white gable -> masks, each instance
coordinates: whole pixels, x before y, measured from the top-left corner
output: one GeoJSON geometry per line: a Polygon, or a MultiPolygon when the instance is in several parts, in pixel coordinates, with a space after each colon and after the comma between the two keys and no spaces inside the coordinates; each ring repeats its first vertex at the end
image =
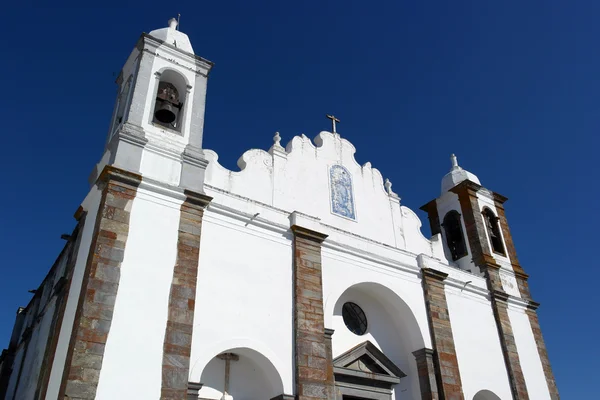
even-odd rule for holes
{"type": "Polygon", "coordinates": [[[320,219],[322,223],[395,247],[408,250],[416,254],[423,253],[431,255],[440,254],[432,249],[433,244],[420,233],[421,222],[413,211],[400,205],[400,198],[391,191],[391,184],[385,185],[381,173],[368,162],[361,166],[354,159],[356,149],[350,142],[336,134],[323,131],[312,141],[304,135],[294,137],[284,149],[277,141],[269,151],[254,149],[245,152],[238,161],[239,172],[228,171],[218,163],[218,155],[210,150],[204,150],[209,163],[205,182],[210,186],[289,212],[297,211],[320,219]],[[345,170],[350,175],[346,178],[345,170]]]}

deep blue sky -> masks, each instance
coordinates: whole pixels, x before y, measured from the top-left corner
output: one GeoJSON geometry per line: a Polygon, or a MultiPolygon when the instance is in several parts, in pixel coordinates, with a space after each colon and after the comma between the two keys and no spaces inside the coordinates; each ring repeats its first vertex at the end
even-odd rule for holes
{"type": "MultiPolygon", "coordinates": [[[[3,7],[0,105],[3,183],[1,192],[0,253],[2,257],[0,285],[0,347],[6,347],[17,307],[27,305],[31,290],[40,283],[64,244],[59,237],[74,228],[73,214],[88,190],[87,178],[102,152],[116,90],[114,80],[141,32],[163,27],[169,18],[181,12],[181,30],[189,35],[196,53],[216,63],[208,85],[205,146],[218,152],[222,163],[231,169],[246,148],[269,148],[274,131],[280,131],[284,144],[294,135],[304,133],[311,137],[330,126],[323,114],[332,112],[342,120],[338,131],[356,146],[359,163],[369,161],[392,181],[404,204],[414,209],[439,195],[441,177],[449,170],[449,153],[456,152],[463,167],[477,174],[485,187],[510,197],[505,207],[522,266],[529,273],[533,298],[543,304],[538,312],[562,399],[590,398],[596,391],[598,350],[597,262],[591,250],[598,248],[598,186],[596,156],[599,145],[600,1],[389,1],[304,1],[300,2],[196,1],[177,6],[170,2],[102,2],[103,8],[81,8],[81,1],[35,9],[30,1],[8,2],[3,7]]],[[[427,217],[419,211],[425,226],[427,217]]]]}

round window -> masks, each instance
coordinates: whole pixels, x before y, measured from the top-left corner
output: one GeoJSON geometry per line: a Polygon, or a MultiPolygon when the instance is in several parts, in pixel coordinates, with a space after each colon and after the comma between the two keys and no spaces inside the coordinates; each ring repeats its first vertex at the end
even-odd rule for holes
{"type": "Polygon", "coordinates": [[[352,332],[358,335],[362,335],[366,333],[367,327],[367,319],[365,314],[363,310],[356,304],[352,302],[348,302],[343,305],[342,314],[343,320],[348,329],[352,332]]]}

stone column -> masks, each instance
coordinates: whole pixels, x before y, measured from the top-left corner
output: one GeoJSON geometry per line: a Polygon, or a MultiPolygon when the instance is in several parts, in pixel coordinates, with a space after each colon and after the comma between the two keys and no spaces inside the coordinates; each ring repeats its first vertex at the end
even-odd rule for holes
{"type": "MultiPolygon", "coordinates": [[[[448,274],[429,268],[422,268],[422,282],[432,342],[434,349],[434,365],[439,395],[440,399],[453,400],[464,400],[464,396],[462,390],[462,384],[456,354],[451,324],[445,293],[444,280],[447,278],[448,274]]],[[[426,397],[429,398],[435,399],[435,397],[426,397]]]]}
{"type": "Polygon", "coordinates": [[[438,390],[434,364],[434,350],[426,348],[425,348],[412,352],[416,360],[421,392],[421,400],[440,400],[438,390]]]}
{"type": "Polygon", "coordinates": [[[168,317],[163,349],[161,400],[184,400],[188,393],[190,360],[195,304],[196,288],[198,271],[200,242],[202,221],[204,210],[212,199],[205,195],[185,190],[186,199],[181,207],[178,235],[177,255],[170,292],[168,310],[168,317]]]}
{"type": "Polygon", "coordinates": [[[539,303],[531,301],[526,312],[528,316],[532,330],[537,346],[544,373],[550,394],[552,400],[560,400],[560,398],[550,363],[544,340],[542,336],[541,330],[536,310],[539,306],[539,303]]]}
{"type": "Polygon", "coordinates": [[[528,400],[529,398],[523,373],[520,365],[520,361],[513,332],[512,327],[508,313],[508,295],[502,291],[492,291],[492,306],[498,329],[503,353],[509,377],[509,381],[514,400],[528,400]]]}
{"type": "Polygon", "coordinates": [[[324,325],[321,261],[321,244],[328,235],[295,225],[290,228],[294,234],[294,249],[293,272],[294,298],[293,302],[294,314],[294,333],[296,388],[296,396],[297,400],[335,399],[333,367],[330,347],[327,340],[324,325]]]}
{"type": "Polygon", "coordinates": [[[120,279],[120,269],[128,237],[130,212],[131,206],[141,180],[141,176],[114,167],[106,166],[98,179],[98,184],[102,189],[102,195],[81,289],[60,390],[58,398],[91,399],[95,398],[106,342],[111,325],[115,301],[120,279]]]}

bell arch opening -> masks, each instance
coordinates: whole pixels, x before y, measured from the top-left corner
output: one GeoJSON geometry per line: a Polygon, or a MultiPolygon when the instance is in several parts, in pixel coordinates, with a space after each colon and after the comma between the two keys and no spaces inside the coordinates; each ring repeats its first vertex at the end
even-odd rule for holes
{"type": "Polygon", "coordinates": [[[422,333],[416,318],[407,303],[393,291],[382,284],[371,282],[364,282],[349,287],[338,297],[333,308],[332,327],[335,331],[332,337],[332,347],[334,359],[351,349],[367,341],[374,345],[392,362],[407,375],[401,378],[398,384],[394,385],[392,398],[398,399],[420,397],[420,390],[417,367],[413,352],[425,348],[425,343],[422,333]],[[358,319],[364,329],[356,330],[356,322],[352,318],[358,319]],[[349,307],[353,310],[360,310],[349,316],[348,311],[349,307]]]}
{"type": "Polygon", "coordinates": [[[283,383],[280,375],[270,360],[262,354],[250,348],[232,348],[219,353],[209,361],[202,371],[200,381],[202,386],[199,392],[199,398],[206,399],[219,399],[231,397],[236,400],[270,399],[284,393],[283,383]]]}
{"type": "Polygon", "coordinates": [[[187,99],[188,86],[184,77],[178,73],[170,69],[166,69],[161,72],[156,73],[158,80],[155,90],[154,103],[151,119],[153,123],[179,133],[183,132],[182,128],[184,120],[184,109],[187,99]]]}
{"type": "Polygon", "coordinates": [[[501,400],[499,396],[488,390],[482,390],[478,392],[477,392],[473,398],[473,400],[501,400]]]}

